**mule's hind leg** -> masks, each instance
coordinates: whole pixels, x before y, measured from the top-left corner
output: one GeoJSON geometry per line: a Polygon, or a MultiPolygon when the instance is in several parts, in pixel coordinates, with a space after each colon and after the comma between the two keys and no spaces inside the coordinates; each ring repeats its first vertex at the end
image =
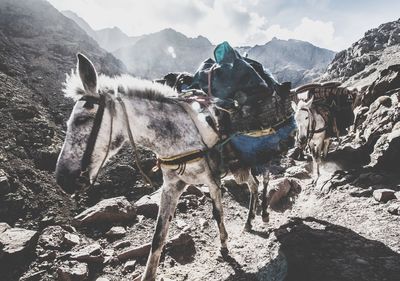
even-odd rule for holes
{"type": "Polygon", "coordinates": [[[207,185],[209,186],[210,196],[212,200],[213,211],[213,218],[216,220],[220,235],[221,247],[221,252],[225,254],[228,250],[227,249],[227,244],[228,236],[227,232],[225,228],[223,214],[223,208],[221,200],[222,195],[221,194],[221,189],[219,185],[212,179],[211,179],[209,183],[207,185]]]}
{"type": "Polygon", "coordinates": [[[323,145],[323,152],[322,157],[325,159],[327,156],[329,149],[330,144],[331,142],[329,138],[328,138],[324,140],[323,145]]]}
{"type": "Polygon", "coordinates": [[[175,184],[168,184],[164,183],[162,190],[160,204],[157,221],[156,228],[153,236],[150,254],[148,258],[144,274],[141,281],[155,281],[156,273],[162,251],[168,232],[169,225],[172,219],[178,200],[184,189],[186,183],[179,181],[175,184]]]}
{"type": "Polygon", "coordinates": [[[269,176],[269,172],[268,169],[265,173],[264,171],[262,182],[263,181],[262,201],[262,218],[263,222],[269,222],[269,214],[267,210],[269,202],[268,194],[267,191],[268,193],[269,176]]]}
{"type": "Polygon", "coordinates": [[[249,170],[249,174],[248,178],[247,183],[250,193],[250,199],[248,215],[246,223],[244,229],[246,231],[251,231],[252,227],[252,220],[255,218],[256,210],[258,203],[258,182],[256,178],[252,175],[250,171],[249,170]]]}

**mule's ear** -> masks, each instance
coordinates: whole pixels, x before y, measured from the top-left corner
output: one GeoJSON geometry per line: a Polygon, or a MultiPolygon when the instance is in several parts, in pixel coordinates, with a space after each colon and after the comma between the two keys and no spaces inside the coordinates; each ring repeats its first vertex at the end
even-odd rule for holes
{"type": "Polygon", "coordinates": [[[307,107],[310,108],[313,102],[314,98],[314,96],[311,97],[311,98],[306,104],[307,107]]]}
{"type": "Polygon", "coordinates": [[[297,104],[293,101],[291,101],[291,106],[294,112],[298,111],[297,110],[297,104]]]}
{"type": "Polygon", "coordinates": [[[80,78],[83,84],[85,90],[87,94],[93,95],[97,95],[97,73],[93,64],[87,57],[80,53],[77,54],[78,62],[77,67],[80,78]]]}

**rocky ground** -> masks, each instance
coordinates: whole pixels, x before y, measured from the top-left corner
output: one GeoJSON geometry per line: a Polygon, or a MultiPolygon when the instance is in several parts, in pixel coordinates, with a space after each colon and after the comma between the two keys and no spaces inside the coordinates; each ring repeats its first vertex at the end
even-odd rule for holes
{"type": "MultiPolygon", "coordinates": [[[[229,238],[230,256],[220,256],[218,233],[212,218],[211,204],[205,187],[190,188],[180,201],[159,269],[159,276],[169,280],[399,280],[400,272],[400,180],[399,176],[400,142],[400,68],[396,60],[399,48],[397,20],[371,31],[351,48],[337,55],[324,79],[339,79],[347,85],[361,85],[356,105],[356,124],[342,140],[338,148],[334,145],[323,168],[324,174],[317,186],[311,185],[309,162],[295,161],[285,157],[274,168],[270,187],[276,191],[274,210],[270,209],[270,222],[266,224],[257,216],[253,232],[243,232],[249,195],[246,189],[226,180],[223,187],[223,201],[229,238]],[[379,60],[363,58],[377,56],[379,60]]],[[[131,280],[143,271],[155,223],[158,195],[144,185],[127,148],[110,162],[100,176],[98,184],[83,196],[72,198],[61,191],[54,181],[54,165],[64,137],[65,122],[73,103],[62,96],[61,89],[65,74],[75,65],[75,53],[82,50],[90,56],[101,71],[110,75],[124,72],[124,67],[115,58],[105,52],[79,28],[44,1],[38,0],[20,1],[0,0],[0,273],[0,279],[8,281],[21,280],[131,280]]],[[[142,152],[141,156],[146,172],[154,165],[154,158],[150,152],[142,152]]],[[[151,176],[160,187],[160,174],[151,176]]]]}

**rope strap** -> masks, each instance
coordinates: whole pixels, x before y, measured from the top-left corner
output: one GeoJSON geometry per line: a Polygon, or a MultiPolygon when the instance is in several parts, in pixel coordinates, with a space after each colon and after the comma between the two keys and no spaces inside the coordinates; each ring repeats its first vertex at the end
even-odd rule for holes
{"type": "Polygon", "coordinates": [[[154,190],[155,190],[155,186],[151,180],[147,175],[142,168],[138,153],[138,150],[134,140],[133,137],[131,129],[127,112],[125,105],[121,98],[118,95],[117,99],[121,105],[122,108],[124,113],[125,119],[126,119],[129,139],[134,153],[133,153],[135,158],[136,164],[142,176],[145,180],[152,188],[154,190]]]}

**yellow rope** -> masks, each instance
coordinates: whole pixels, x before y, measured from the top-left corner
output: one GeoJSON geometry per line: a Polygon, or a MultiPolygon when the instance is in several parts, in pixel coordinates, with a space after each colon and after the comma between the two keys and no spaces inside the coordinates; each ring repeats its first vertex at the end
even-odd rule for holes
{"type": "MultiPolygon", "coordinates": [[[[178,159],[181,158],[198,153],[202,151],[202,150],[198,149],[200,150],[191,151],[180,154],[165,158],[158,158],[162,161],[168,162],[169,161],[173,161],[178,159]]],[[[200,156],[199,158],[201,158],[200,156]]]]}

